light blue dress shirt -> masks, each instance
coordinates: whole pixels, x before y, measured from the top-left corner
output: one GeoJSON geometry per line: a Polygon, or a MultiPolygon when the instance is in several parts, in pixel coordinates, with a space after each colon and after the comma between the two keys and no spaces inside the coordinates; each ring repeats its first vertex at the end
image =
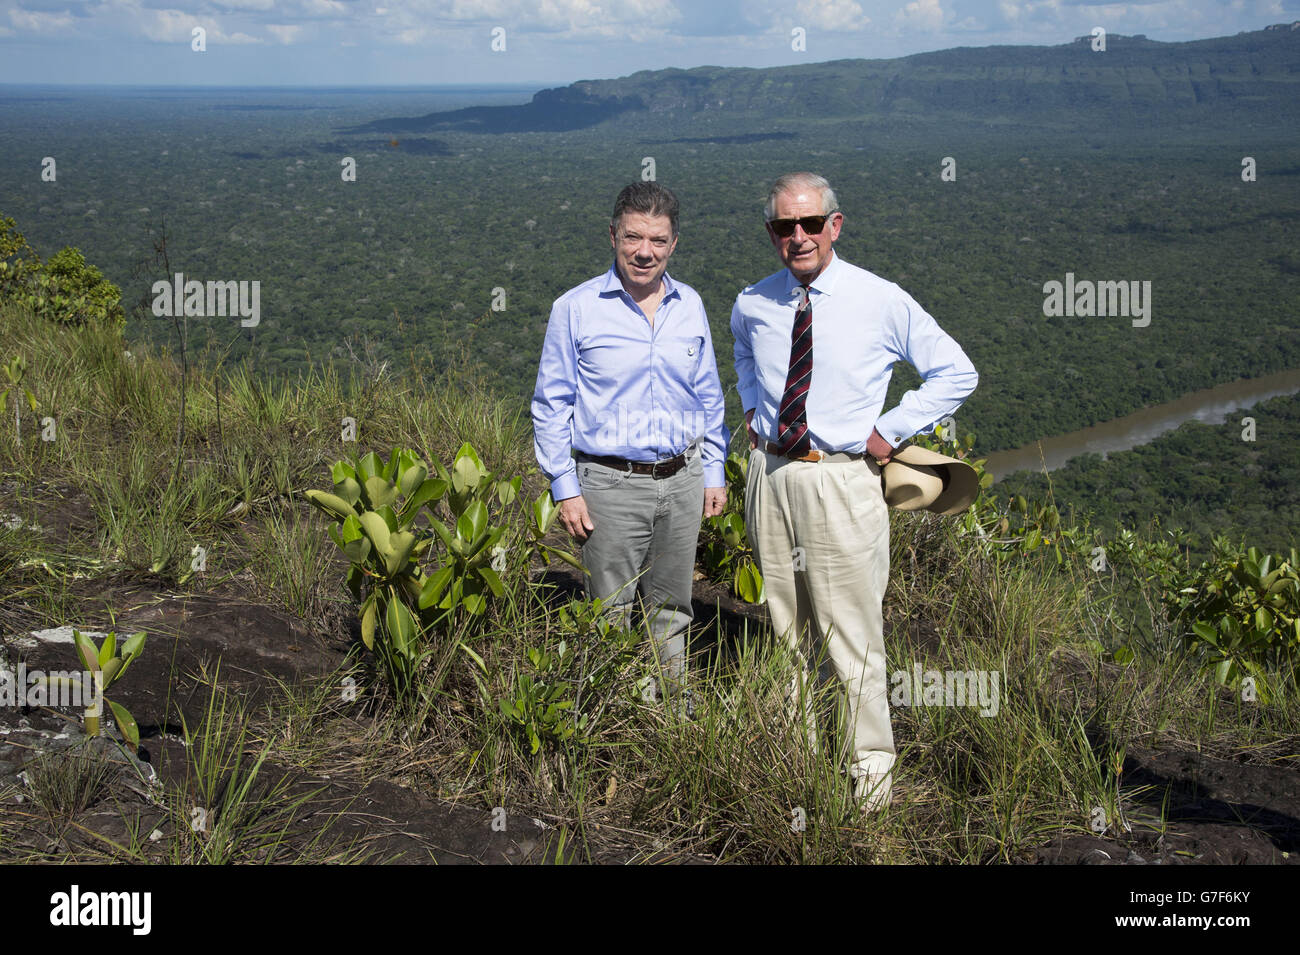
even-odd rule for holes
{"type": "MultiPolygon", "coordinates": [[[[893,447],[955,412],[978,384],[978,373],[959,345],[900,287],[833,255],[831,261],[811,285],[813,352],[813,372],[805,407],[812,448],[830,452],[863,452],[873,428],[893,447]],[[923,381],[922,387],[905,393],[897,407],[881,415],[894,363],[901,359],[915,366],[923,381]]],[[[792,329],[799,299],[800,283],[787,268],[741,291],[736,300],[731,318],[738,389],[745,411],[753,410],[752,427],[766,441],[776,440],[778,415],[789,368],[792,329]]]]}
{"type": "Polygon", "coordinates": [[[692,288],[663,274],[665,292],[652,326],[623,286],[613,265],[608,272],[570,290],[554,302],[547,328],[531,409],[534,426],[536,459],[551,482],[552,498],[560,500],[581,494],[572,451],[648,463],[674,457],[698,442],[706,487],[725,487],[724,464],[729,435],[723,423],[725,407],[708,321],[701,299],[692,288]]]}

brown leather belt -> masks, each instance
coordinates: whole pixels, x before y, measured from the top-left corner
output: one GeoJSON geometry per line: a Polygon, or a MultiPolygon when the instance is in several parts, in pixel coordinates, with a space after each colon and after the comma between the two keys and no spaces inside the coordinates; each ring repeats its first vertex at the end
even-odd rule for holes
{"type": "Polygon", "coordinates": [[[669,477],[677,473],[686,466],[687,460],[684,452],[675,457],[654,462],[638,462],[610,457],[596,456],[579,453],[579,460],[592,462],[616,470],[651,476],[656,479],[669,477]]]}
{"type": "Polygon", "coordinates": [[[818,462],[834,454],[842,455],[850,459],[857,460],[862,459],[867,456],[861,452],[827,452],[819,450],[812,450],[801,456],[792,455],[781,451],[778,445],[772,442],[766,442],[765,449],[767,453],[785,457],[791,460],[799,461],[818,462]]]}

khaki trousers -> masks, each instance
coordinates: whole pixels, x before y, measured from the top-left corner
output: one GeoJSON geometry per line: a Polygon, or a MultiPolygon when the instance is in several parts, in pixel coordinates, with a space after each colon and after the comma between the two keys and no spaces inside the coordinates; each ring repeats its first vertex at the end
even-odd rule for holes
{"type": "Polygon", "coordinates": [[[812,462],[793,461],[755,449],[750,452],[746,497],[746,523],[764,583],[773,631],[785,640],[799,666],[794,688],[807,705],[811,696],[806,681],[810,661],[825,680],[827,659],[845,694],[842,731],[849,769],[854,778],[884,783],[886,801],[895,754],[888,704],[882,606],[889,570],[889,514],[882,492],[879,466],[871,459],[812,462]]]}

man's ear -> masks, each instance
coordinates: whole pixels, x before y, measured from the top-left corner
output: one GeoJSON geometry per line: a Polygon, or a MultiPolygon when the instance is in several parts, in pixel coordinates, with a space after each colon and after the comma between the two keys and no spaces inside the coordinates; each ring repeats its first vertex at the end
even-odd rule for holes
{"type": "Polygon", "coordinates": [[[770,223],[765,221],[765,228],[773,245],[778,247],[779,243],[779,240],[771,226],[770,223]]]}

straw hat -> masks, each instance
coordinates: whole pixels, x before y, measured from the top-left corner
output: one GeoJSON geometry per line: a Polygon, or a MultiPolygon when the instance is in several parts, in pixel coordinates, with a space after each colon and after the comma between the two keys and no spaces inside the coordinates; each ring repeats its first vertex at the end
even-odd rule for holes
{"type": "Polygon", "coordinates": [[[907,511],[923,509],[946,516],[958,515],[972,504],[979,492],[979,478],[974,468],[960,460],[911,444],[896,451],[882,470],[884,498],[888,506],[907,511]]]}

